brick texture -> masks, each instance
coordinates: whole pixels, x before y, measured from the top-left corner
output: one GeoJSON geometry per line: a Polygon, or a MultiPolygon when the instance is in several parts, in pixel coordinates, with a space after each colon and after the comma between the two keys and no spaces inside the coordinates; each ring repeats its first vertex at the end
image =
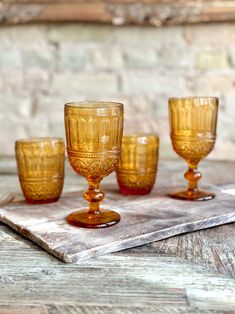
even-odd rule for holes
{"type": "Polygon", "coordinates": [[[0,156],[14,155],[14,142],[18,137],[59,136],[64,138],[63,107],[65,102],[84,100],[110,100],[123,102],[125,106],[125,133],[141,131],[148,132],[158,132],[161,140],[160,158],[178,158],[172,149],[169,137],[168,112],[167,101],[169,97],[201,95],[219,96],[221,101],[218,126],[218,139],[216,147],[209,157],[216,159],[235,159],[234,117],[235,113],[235,25],[231,23],[156,28],[135,26],[115,27],[110,25],[78,24],[58,24],[0,27],[0,156]]]}

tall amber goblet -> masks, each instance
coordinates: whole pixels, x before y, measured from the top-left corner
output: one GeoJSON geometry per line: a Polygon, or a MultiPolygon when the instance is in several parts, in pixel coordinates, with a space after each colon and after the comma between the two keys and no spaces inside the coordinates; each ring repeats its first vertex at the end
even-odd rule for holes
{"type": "Polygon", "coordinates": [[[120,215],[114,211],[108,210],[100,210],[99,203],[104,199],[104,194],[100,187],[100,183],[103,178],[113,172],[116,168],[120,159],[123,125],[123,105],[115,102],[80,102],[76,103],[69,103],[65,104],[65,123],[67,146],[68,158],[71,166],[77,173],[85,177],[88,182],[89,186],[88,190],[84,192],[84,198],[89,202],[89,206],[88,210],[82,210],[71,213],[67,218],[68,223],[81,227],[90,228],[100,228],[114,225],[120,221],[120,215]]]}
{"type": "Polygon", "coordinates": [[[189,98],[173,98],[169,99],[169,117],[171,132],[171,137],[173,148],[178,155],[185,159],[188,165],[188,170],[185,174],[185,179],[189,181],[188,189],[184,191],[181,191],[170,194],[171,197],[184,200],[197,201],[203,201],[211,199],[216,196],[212,193],[204,191],[198,189],[198,181],[202,175],[197,169],[198,163],[213,150],[216,138],[216,130],[219,100],[215,97],[193,97],[189,98]]]}

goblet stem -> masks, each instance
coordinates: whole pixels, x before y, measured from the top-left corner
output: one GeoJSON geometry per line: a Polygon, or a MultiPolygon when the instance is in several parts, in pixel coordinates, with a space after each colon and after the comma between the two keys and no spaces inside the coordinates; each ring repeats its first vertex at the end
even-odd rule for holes
{"type": "Polygon", "coordinates": [[[188,189],[187,191],[189,195],[190,195],[194,194],[198,192],[198,182],[202,176],[202,174],[198,171],[197,167],[198,163],[194,164],[189,163],[189,167],[187,172],[186,172],[184,176],[187,181],[188,179],[189,184],[188,185],[188,189]]]}
{"type": "Polygon", "coordinates": [[[198,187],[198,182],[202,176],[202,174],[198,171],[197,167],[198,163],[193,162],[195,163],[188,162],[189,167],[184,176],[187,181],[188,179],[188,188],[187,190],[172,192],[174,193],[170,193],[170,196],[177,199],[192,201],[204,201],[209,200],[215,197],[214,193],[199,190],[198,187]]]}
{"type": "Polygon", "coordinates": [[[72,213],[67,217],[67,221],[71,224],[76,226],[88,228],[102,228],[112,226],[120,221],[120,215],[114,211],[102,209],[100,212],[99,203],[104,199],[104,194],[100,187],[100,181],[92,181],[88,180],[89,186],[88,190],[84,192],[84,198],[89,202],[89,206],[88,210],[86,209],[77,211],[72,213]]]}
{"type": "Polygon", "coordinates": [[[88,190],[84,192],[84,198],[89,202],[89,206],[88,213],[90,214],[94,214],[98,215],[101,214],[99,207],[99,203],[103,200],[104,196],[104,194],[102,190],[100,188],[100,181],[89,181],[88,179],[89,186],[88,190]]]}

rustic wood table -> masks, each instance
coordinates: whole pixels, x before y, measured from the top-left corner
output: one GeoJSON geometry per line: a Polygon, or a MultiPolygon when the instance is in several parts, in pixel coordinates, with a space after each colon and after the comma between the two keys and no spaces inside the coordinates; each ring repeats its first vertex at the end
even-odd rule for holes
{"type": "MultiPolygon", "coordinates": [[[[49,254],[33,243],[19,235],[3,224],[0,224],[0,314],[13,313],[17,314],[26,313],[87,313],[91,314],[126,313],[235,313],[235,224],[230,224],[174,237],[147,245],[103,256],[77,264],[65,264],[49,254]]],[[[235,179],[235,163],[229,162],[204,161],[200,164],[203,175],[203,184],[218,184],[233,183],[235,179]]],[[[166,183],[174,181],[180,184],[185,184],[183,177],[185,166],[183,161],[160,162],[158,174],[158,180],[166,183]]],[[[14,162],[2,160],[0,164],[0,191],[20,192],[19,185],[15,171],[14,162]]],[[[72,173],[68,166],[66,174],[65,186],[64,191],[74,191],[82,186],[86,186],[85,180],[72,173]]],[[[103,188],[108,183],[115,182],[115,178],[112,174],[103,181],[103,188]]]]}

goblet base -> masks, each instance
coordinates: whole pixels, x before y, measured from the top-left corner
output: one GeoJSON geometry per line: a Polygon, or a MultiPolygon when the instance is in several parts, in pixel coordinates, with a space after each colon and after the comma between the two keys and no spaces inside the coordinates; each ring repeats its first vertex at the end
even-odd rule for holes
{"type": "Polygon", "coordinates": [[[59,200],[59,197],[58,197],[51,199],[39,200],[35,200],[27,198],[25,198],[26,203],[38,205],[43,204],[47,204],[51,203],[56,202],[59,200]]]}
{"type": "Polygon", "coordinates": [[[120,192],[124,195],[145,195],[150,193],[152,189],[152,187],[150,188],[128,188],[124,186],[121,186],[120,184],[119,189],[120,187],[120,192]]]}
{"type": "Polygon", "coordinates": [[[88,228],[103,228],[112,226],[118,223],[121,219],[119,214],[114,211],[106,210],[102,210],[101,212],[92,214],[90,213],[86,210],[79,210],[68,215],[66,219],[69,224],[79,227],[88,228]]]}
{"type": "Polygon", "coordinates": [[[174,192],[169,194],[170,197],[182,200],[191,201],[205,201],[213,199],[216,196],[213,193],[199,190],[195,191],[186,190],[184,191],[180,191],[174,192]]]}

